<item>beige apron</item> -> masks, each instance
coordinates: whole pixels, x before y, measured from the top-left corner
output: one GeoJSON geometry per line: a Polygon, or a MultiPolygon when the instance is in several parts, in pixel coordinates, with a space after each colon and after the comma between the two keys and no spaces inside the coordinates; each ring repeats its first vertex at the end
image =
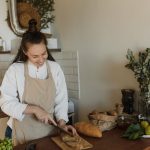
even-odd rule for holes
{"type": "MultiPolygon", "coordinates": [[[[27,103],[26,104],[39,106],[51,114],[52,118],[53,117],[54,109],[54,101],[56,94],[55,84],[54,83],[48,62],[46,62],[47,68],[47,78],[43,80],[30,77],[27,64],[25,62],[24,68],[25,82],[25,86],[23,96],[23,103],[27,103]]],[[[25,115],[23,121],[19,121],[15,119],[13,119],[13,127],[12,138],[14,145],[22,144],[32,140],[44,137],[54,133],[54,127],[50,125],[47,125],[43,123],[36,119],[37,118],[33,115],[25,115]]]]}

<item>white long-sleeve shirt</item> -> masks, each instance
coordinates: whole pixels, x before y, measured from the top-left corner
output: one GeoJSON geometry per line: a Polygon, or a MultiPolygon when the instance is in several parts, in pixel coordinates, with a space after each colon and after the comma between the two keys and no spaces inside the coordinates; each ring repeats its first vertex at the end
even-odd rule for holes
{"type": "MultiPolygon", "coordinates": [[[[24,72],[24,64],[22,63],[15,63],[11,65],[10,66],[6,72],[4,78],[2,82],[1,89],[0,105],[3,112],[7,114],[10,118],[7,124],[11,127],[12,127],[12,118],[15,118],[21,121],[24,117],[23,113],[27,106],[27,104],[23,104],[22,102],[22,98],[24,90],[25,81],[24,72]]],[[[57,120],[64,119],[67,123],[68,119],[68,97],[65,79],[64,75],[61,68],[60,68],[59,64],[53,61],[48,61],[50,68],[54,81],[56,89],[55,106],[54,110],[54,114],[57,120]]],[[[34,78],[45,79],[47,76],[47,71],[46,64],[45,62],[42,66],[37,69],[37,67],[30,62],[28,64],[29,75],[34,78]]]]}

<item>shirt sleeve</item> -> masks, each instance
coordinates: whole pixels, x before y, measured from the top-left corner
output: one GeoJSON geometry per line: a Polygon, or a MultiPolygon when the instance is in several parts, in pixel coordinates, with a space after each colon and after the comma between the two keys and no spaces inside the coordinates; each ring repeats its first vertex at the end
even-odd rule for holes
{"type": "Polygon", "coordinates": [[[66,83],[63,71],[62,70],[59,65],[58,67],[58,71],[56,75],[57,82],[55,82],[56,84],[56,91],[55,106],[55,116],[58,122],[61,118],[62,119],[67,122],[68,122],[68,96],[66,83]]]}
{"type": "Polygon", "coordinates": [[[2,82],[1,89],[0,106],[3,112],[7,114],[7,115],[17,119],[20,121],[23,119],[24,115],[23,113],[27,106],[27,104],[22,104],[19,100],[18,96],[16,73],[15,66],[11,65],[6,72],[4,78],[2,82]]]}

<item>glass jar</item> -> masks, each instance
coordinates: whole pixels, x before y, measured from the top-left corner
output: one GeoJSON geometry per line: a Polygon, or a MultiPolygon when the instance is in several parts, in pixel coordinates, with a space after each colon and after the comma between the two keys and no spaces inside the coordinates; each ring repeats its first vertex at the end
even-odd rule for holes
{"type": "Polygon", "coordinates": [[[140,99],[139,106],[140,110],[139,113],[141,113],[146,119],[147,120],[150,122],[150,101],[149,100],[142,97],[140,99]]]}

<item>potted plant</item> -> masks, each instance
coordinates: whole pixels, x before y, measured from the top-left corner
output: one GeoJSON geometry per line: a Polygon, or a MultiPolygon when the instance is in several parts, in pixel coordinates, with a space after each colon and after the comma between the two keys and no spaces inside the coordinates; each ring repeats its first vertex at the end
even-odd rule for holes
{"type": "Polygon", "coordinates": [[[143,51],[138,53],[138,55],[136,58],[133,54],[132,50],[129,49],[127,52],[126,58],[127,58],[129,62],[124,66],[126,67],[134,72],[135,78],[136,78],[138,83],[139,83],[140,93],[141,101],[144,107],[143,112],[143,114],[144,112],[147,116],[149,112],[148,111],[150,107],[150,48],[148,48],[143,51]]]}

